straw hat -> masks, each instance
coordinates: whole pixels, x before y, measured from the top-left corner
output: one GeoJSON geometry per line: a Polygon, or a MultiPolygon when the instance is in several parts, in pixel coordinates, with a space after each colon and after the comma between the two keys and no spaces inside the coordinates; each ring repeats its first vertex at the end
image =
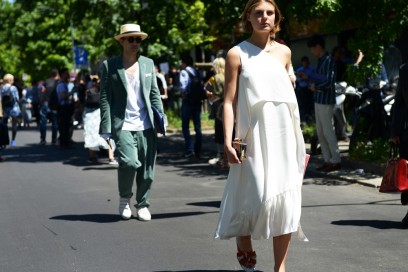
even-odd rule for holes
{"type": "Polygon", "coordinates": [[[141,31],[140,25],[134,24],[125,24],[121,26],[120,30],[120,34],[119,34],[113,37],[117,40],[119,40],[124,37],[135,36],[140,36],[142,39],[143,40],[147,38],[148,34],[141,31]]]}

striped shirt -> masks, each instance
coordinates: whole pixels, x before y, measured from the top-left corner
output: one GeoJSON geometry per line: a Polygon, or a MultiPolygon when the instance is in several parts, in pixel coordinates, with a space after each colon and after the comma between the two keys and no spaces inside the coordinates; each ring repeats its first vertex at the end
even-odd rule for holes
{"type": "Polygon", "coordinates": [[[333,58],[327,52],[318,60],[318,64],[316,68],[315,73],[310,76],[311,82],[315,83],[316,89],[317,91],[314,92],[314,102],[320,104],[332,105],[336,103],[335,97],[336,97],[335,91],[336,69],[335,62],[333,58]]]}

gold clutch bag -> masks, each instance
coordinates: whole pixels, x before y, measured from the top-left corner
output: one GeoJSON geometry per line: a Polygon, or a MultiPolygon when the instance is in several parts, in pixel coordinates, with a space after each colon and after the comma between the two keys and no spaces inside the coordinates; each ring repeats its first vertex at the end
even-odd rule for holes
{"type": "Polygon", "coordinates": [[[237,154],[238,157],[240,161],[244,161],[246,158],[246,154],[247,144],[243,142],[242,143],[242,139],[236,138],[235,138],[232,143],[233,148],[236,150],[237,154]]]}

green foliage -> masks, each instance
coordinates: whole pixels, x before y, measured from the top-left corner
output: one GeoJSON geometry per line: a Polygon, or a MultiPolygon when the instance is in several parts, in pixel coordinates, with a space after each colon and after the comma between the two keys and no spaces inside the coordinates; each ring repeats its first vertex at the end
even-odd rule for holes
{"type": "Polygon", "coordinates": [[[170,108],[166,110],[166,113],[168,121],[168,128],[171,129],[180,129],[181,127],[181,112],[177,112],[170,108]]]}
{"type": "MultiPolygon", "coordinates": [[[[96,67],[99,61],[111,56],[120,54],[121,49],[112,37],[119,32],[120,24],[135,22],[141,25],[143,31],[149,33],[149,38],[144,42],[143,53],[153,58],[169,62],[172,66],[180,59],[180,55],[198,47],[204,50],[212,50],[213,54],[219,49],[227,49],[247,36],[239,31],[239,18],[247,0],[136,0],[132,1],[108,0],[16,0],[12,3],[7,0],[0,0],[1,9],[0,16],[0,72],[8,71],[19,76],[24,72],[32,75],[36,78],[46,78],[51,69],[61,65],[73,69],[72,43],[85,46],[89,53],[90,62],[96,67]]],[[[366,56],[360,68],[362,73],[375,70],[378,62],[382,57],[383,48],[396,39],[408,25],[408,6],[405,0],[296,0],[290,1],[276,0],[284,17],[281,36],[289,43],[291,33],[286,32],[292,19],[306,24],[313,19],[318,20],[322,33],[338,33],[343,30],[358,29],[354,38],[350,40],[348,46],[354,53],[360,48],[366,56]]]]}
{"type": "MultiPolygon", "coordinates": [[[[167,117],[168,121],[168,129],[171,130],[181,130],[182,125],[181,118],[181,112],[177,112],[172,109],[167,109],[166,112],[167,117]]],[[[203,130],[209,129],[213,129],[214,127],[214,120],[208,118],[209,114],[205,110],[202,114],[201,125],[203,130]]],[[[192,128],[193,124],[191,121],[191,126],[192,128]]]]}
{"type": "Polygon", "coordinates": [[[389,156],[389,140],[379,138],[367,143],[366,141],[357,141],[355,147],[350,152],[350,158],[363,161],[374,162],[378,162],[382,163],[386,162],[389,156]]]}
{"type": "Polygon", "coordinates": [[[309,123],[304,122],[302,124],[301,122],[301,127],[303,135],[305,139],[305,141],[307,141],[312,138],[313,135],[315,134],[316,128],[315,122],[307,122],[309,123]]]}

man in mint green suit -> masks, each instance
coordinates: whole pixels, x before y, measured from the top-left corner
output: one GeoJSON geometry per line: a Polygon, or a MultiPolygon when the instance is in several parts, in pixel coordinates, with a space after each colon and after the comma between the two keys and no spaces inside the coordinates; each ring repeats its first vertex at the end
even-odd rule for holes
{"type": "Polygon", "coordinates": [[[142,41],[149,36],[140,30],[140,26],[136,24],[126,24],[121,26],[120,34],[115,36],[123,48],[123,55],[104,61],[101,76],[100,103],[101,115],[100,134],[106,139],[112,138],[116,143],[119,161],[118,174],[118,186],[120,198],[119,213],[123,219],[129,219],[132,215],[130,200],[133,194],[132,188],[136,177],[136,200],[137,218],[142,221],[151,221],[151,215],[148,209],[149,205],[149,195],[154,176],[154,171],[157,148],[157,136],[152,109],[153,105],[163,113],[163,108],[155,74],[154,64],[152,60],[139,55],[142,41]]]}

